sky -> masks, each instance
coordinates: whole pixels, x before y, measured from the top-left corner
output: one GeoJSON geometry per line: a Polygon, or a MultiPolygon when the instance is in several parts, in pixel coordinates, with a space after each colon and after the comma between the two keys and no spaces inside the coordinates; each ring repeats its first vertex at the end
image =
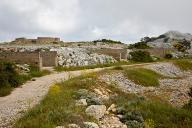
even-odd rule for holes
{"type": "Polygon", "coordinates": [[[157,36],[171,30],[175,30],[186,33],[192,33],[192,0],[10,0],[0,0],[0,41],[10,41],[18,37],[35,38],[39,36],[48,37],[46,36],[59,37],[64,41],[87,41],[106,38],[109,39],[118,40],[127,43],[139,41],[143,36],[157,36]]]}

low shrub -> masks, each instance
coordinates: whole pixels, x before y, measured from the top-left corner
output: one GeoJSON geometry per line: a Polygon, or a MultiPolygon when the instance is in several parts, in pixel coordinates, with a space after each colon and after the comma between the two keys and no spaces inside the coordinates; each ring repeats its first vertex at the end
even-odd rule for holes
{"type": "Polygon", "coordinates": [[[148,43],[142,42],[137,42],[139,43],[131,44],[128,46],[128,49],[135,49],[133,48],[138,49],[147,49],[152,48],[146,44],[148,43]]]}
{"type": "Polygon", "coordinates": [[[168,54],[165,54],[164,58],[167,59],[172,59],[173,57],[174,56],[170,53],[166,53],[168,54]]]}
{"type": "Polygon", "coordinates": [[[138,62],[152,62],[153,61],[152,57],[151,57],[149,52],[145,51],[143,51],[139,50],[139,51],[130,52],[129,54],[131,55],[131,60],[138,62]]]}
{"type": "Polygon", "coordinates": [[[119,66],[117,66],[112,69],[116,70],[123,70],[123,67],[119,66]]]}
{"type": "Polygon", "coordinates": [[[12,89],[13,88],[19,86],[22,82],[21,78],[17,72],[16,72],[15,68],[15,64],[7,62],[0,62],[0,82],[1,80],[0,89],[0,96],[4,96],[10,94],[10,93],[12,89]]]}
{"type": "Polygon", "coordinates": [[[0,96],[5,96],[11,93],[12,89],[17,87],[21,85],[27,81],[28,80],[29,80],[34,77],[40,77],[45,75],[50,74],[50,72],[46,70],[41,71],[37,68],[33,67],[30,68],[30,70],[29,74],[25,75],[21,75],[14,69],[16,69],[16,65],[14,63],[6,62],[0,62],[0,82],[1,80],[0,89],[0,96]]]}

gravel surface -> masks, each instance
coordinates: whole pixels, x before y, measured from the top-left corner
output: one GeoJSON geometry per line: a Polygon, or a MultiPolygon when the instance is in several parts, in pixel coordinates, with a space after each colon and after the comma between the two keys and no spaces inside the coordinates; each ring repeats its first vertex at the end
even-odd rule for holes
{"type": "Polygon", "coordinates": [[[61,81],[69,79],[73,77],[81,75],[85,73],[89,73],[104,70],[101,68],[96,68],[98,69],[93,69],[81,71],[76,71],[57,73],[45,76],[40,78],[36,78],[36,80],[34,81],[30,81],[26,83],[19,88],[17,88],[9,95],[5,97],[0,97],[0,128],[11,128],[11,127],[16,119],[18,119],[25,111],[39,103],[47,93],[49,89],[50,86],[56,82],[61,82],[61,81]]]}
{"type": "Polygon", "coordinates": [[[183,72],[173,64],[171,63],[167,63],[168,62],[164,63],[161,63],[149,65],[145,66],[145,68],[150,69],[164,76],[171,77],[179,77],[183,76],[183,72]]]}
{"type": "Polygon", "coordinates": [[[99,77],[99,79],[107,83],[108,84],[114,84],[116,85],[124,91],[126,92],[133,93],[138,93],[142,92],[144,87],[141,86],[136,84],[133,82],[125,78],[123,74],[121,73],[108,73],[110,74],[106,74],[99,77]]]}

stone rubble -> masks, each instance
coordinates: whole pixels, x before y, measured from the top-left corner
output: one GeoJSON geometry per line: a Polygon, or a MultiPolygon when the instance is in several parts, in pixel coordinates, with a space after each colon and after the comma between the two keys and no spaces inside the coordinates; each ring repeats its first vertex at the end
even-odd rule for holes
{"type": "Polygon", "coordinates": [[[114,84],[116,85],[121,89],[126,92],[133,93],[138,93],[142,92],[144,88],[142,86],[138,85],[131,81],[125,78],[123,74],[121,73],[113,73],[115,74],[111,73],[113,74],[109,73],[111,74],[106,74],[102,76],[99,77],[100,80],[107,83],[108,84],[114,84]]]}
{"type": "Polygon", "coordinates": [[[154,64],[145,66],[145,68],[150,69],[164,76],[171,77],[179,77],[183,76],[183,72],[173,64],[171,63],[161,63],[157,64],[154,64]]]}
{"type": "Polygon", "coordinates": [[[57,51],[58,55],[58,64],[61,66],[68,66],[66,67],[73,66],[84,66],[100,64],[111,63],[115,63],[116,61],[113,57],[101,54],[101,55],[95,53],[91,53],[87,50],[82,48],[72,48],[63,47],[59,48],[53,48],[49,50],[52,51],[57,51]]]}

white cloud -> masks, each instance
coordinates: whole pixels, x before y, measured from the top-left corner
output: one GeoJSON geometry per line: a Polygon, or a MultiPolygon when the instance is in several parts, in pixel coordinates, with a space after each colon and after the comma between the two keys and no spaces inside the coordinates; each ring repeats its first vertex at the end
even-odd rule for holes
{"type": "Polygon", "coordinates": [[[190,17],[192,10],[191,6],[192,2],[191,0],[163,0],[159,1],[149,0],[89,0],[31,0],[33,1],[25,0],[15,0],[11,1],[5,0],[1,0],[0,5],[0,40],[4,40],[21,36],[31,37],[42,36],[58,36],[66,40],[91,40],[101,38],[109,38],[124,41],[126,42],[139,40],[143,36],[152,36],[161,34],[171,29],[178,30],[182,32],[188,32],[192,33],[192,18],[190,17]]]}

